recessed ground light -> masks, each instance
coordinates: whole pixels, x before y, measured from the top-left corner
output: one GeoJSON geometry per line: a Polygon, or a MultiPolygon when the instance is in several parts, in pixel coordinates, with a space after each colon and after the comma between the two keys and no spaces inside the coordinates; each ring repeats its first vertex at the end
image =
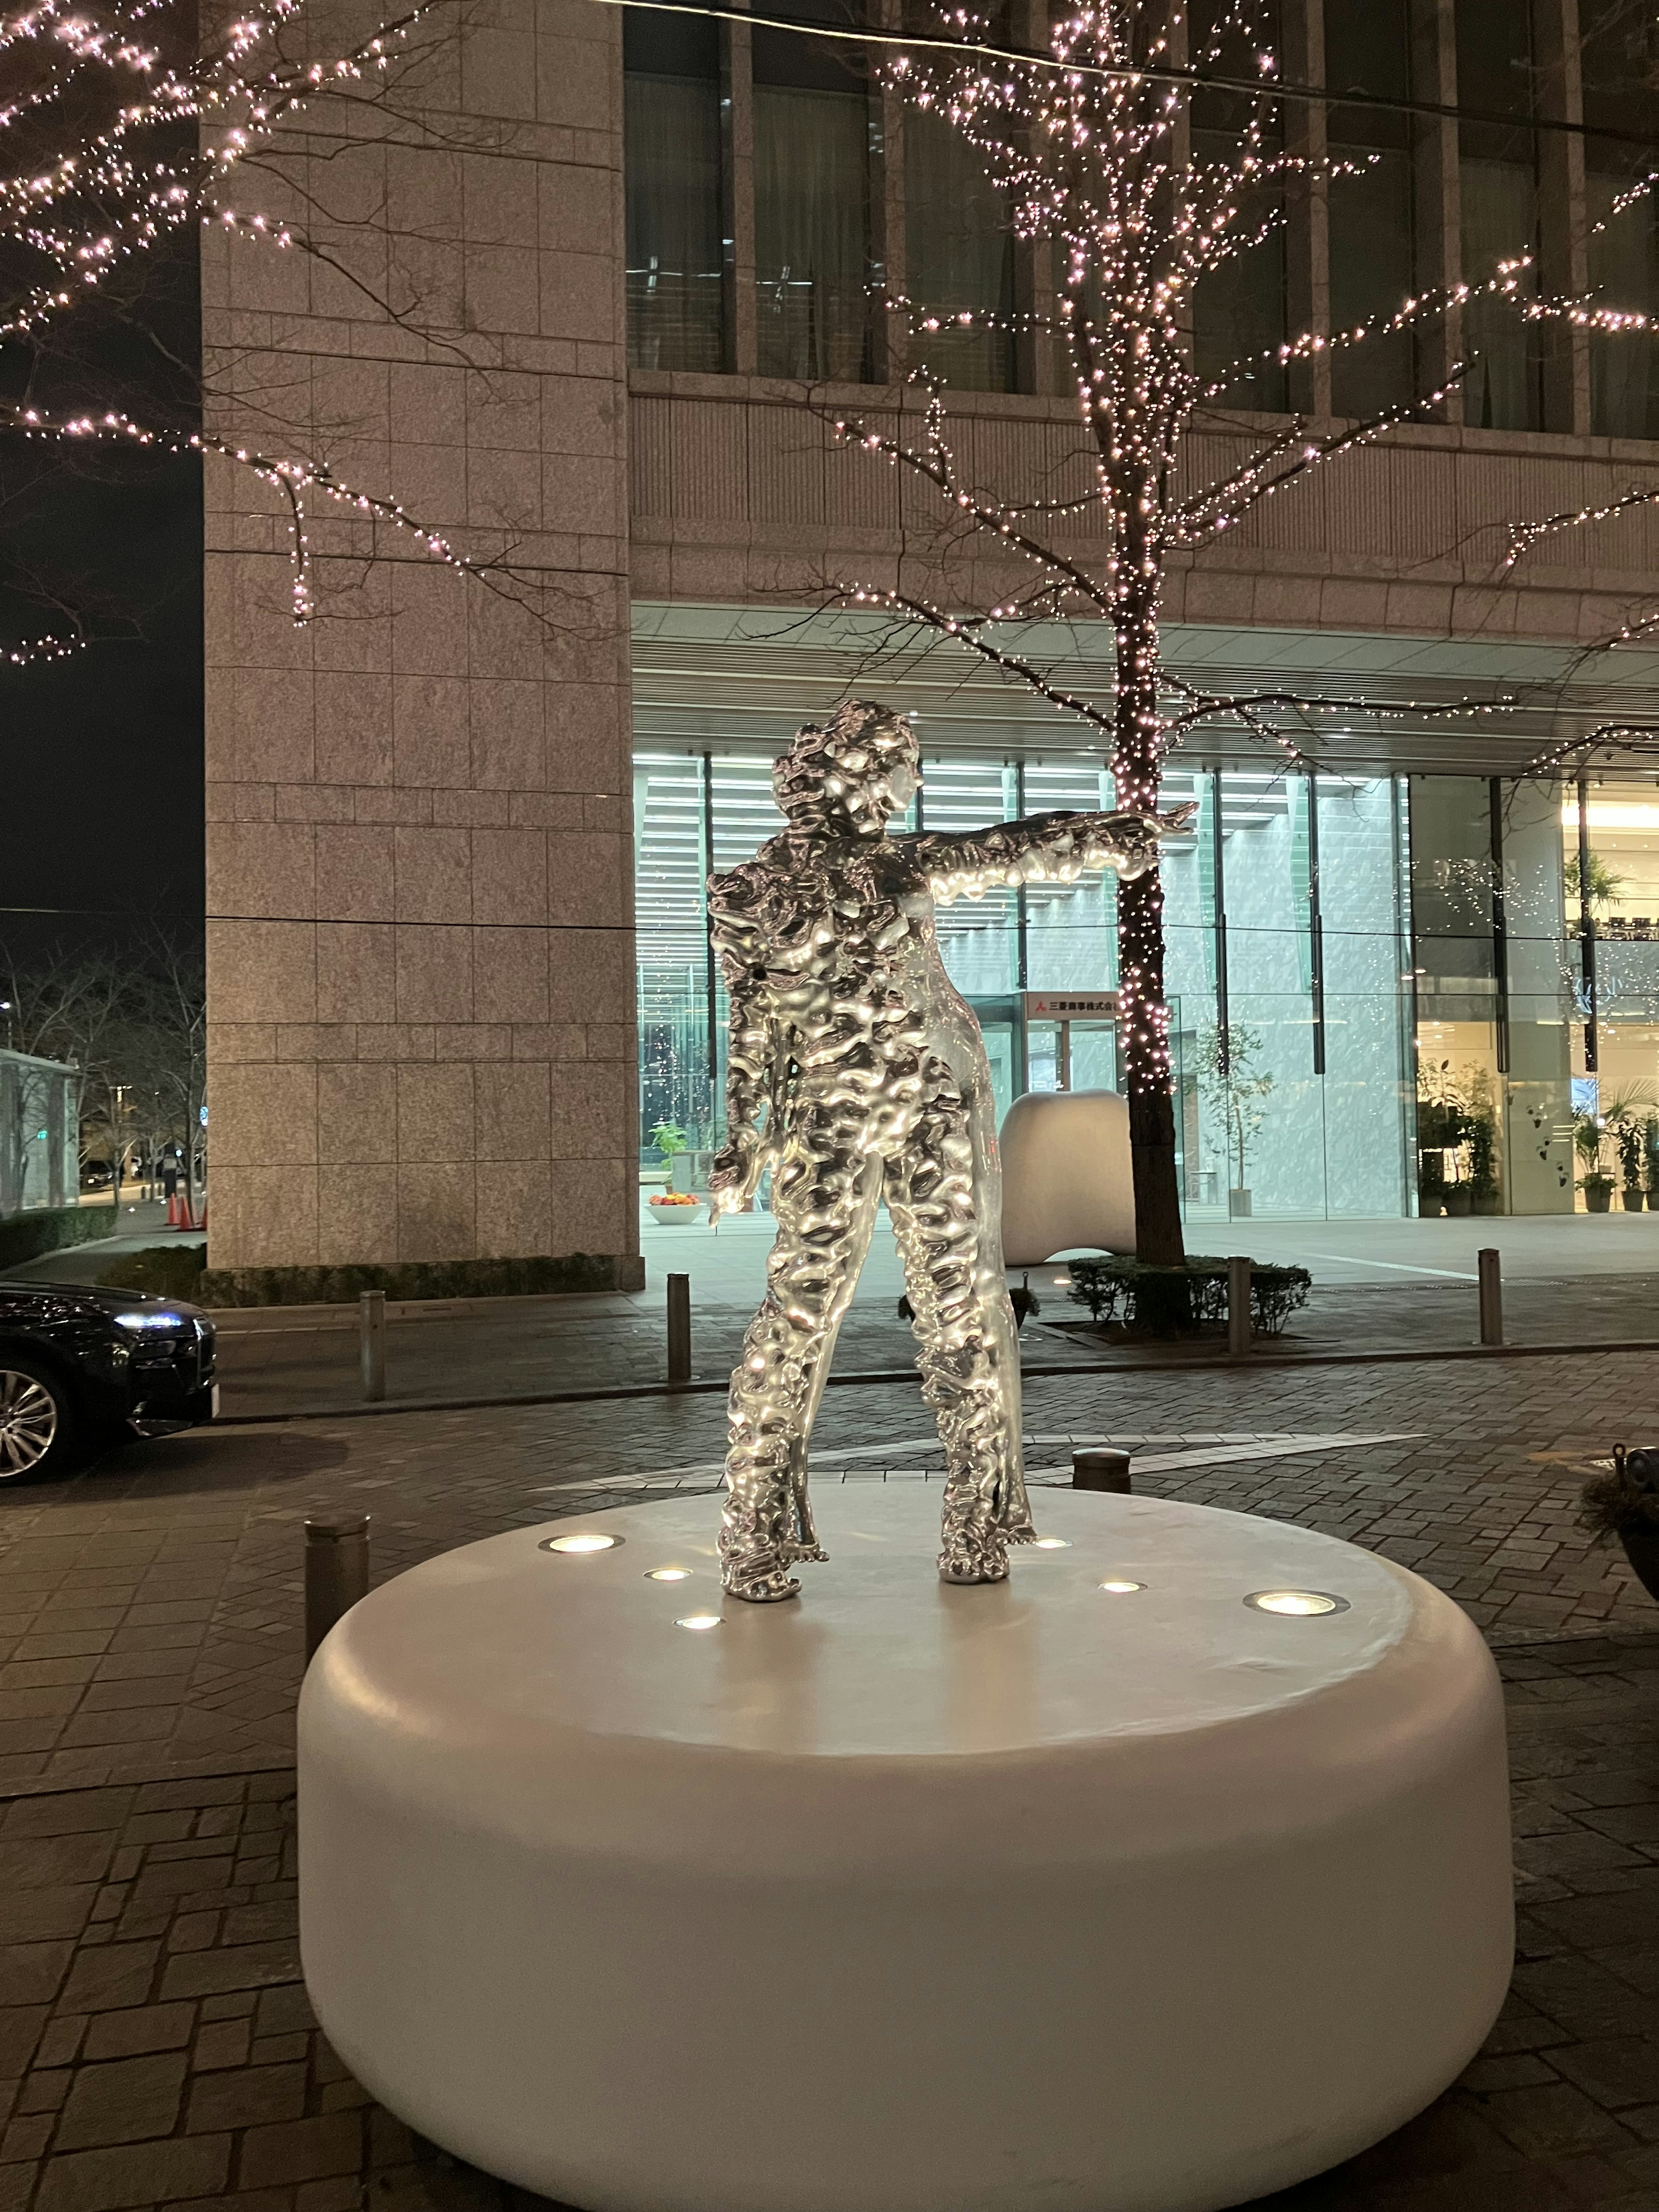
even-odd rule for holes
{"type": "Polygon", "coordinates": [[[722,1616],[712,1613],[699,1613],[678,1619],[675,1625],[684,1629],[696,1632],[708,1631],[722,1625],[722,1616]]]}
{"type": "Polygon", "coordinates": [[[1261,1591],[1250,1595],[1243,1601],[1250,1607],[1275,1615],[1301,1618],[1323,1616],[1351,1609],[1348,1600],[1324,1592],[1287,1589],[1261,1591]]]}
{"type": "Polygon", "coordinates": [[[1035,1548],[1050,1550],[1070,1547],[1068,1541],[1055,1536],[1035,1538],[1035,1548]]]}
{"type": "Polygon", "coordinates": [[[678,1566],[667,1566],[647,1571],[645,1578],[659,1583],[676,1583],[690,1577],[691,1571],[678,1566]]]}
{"type": "Polygon", "coordinates": [[[1146,1586],[1139,1582],[1127,1579],[1109,1579],[1103,1582],[1098,1587],[1103,1591],[1111,1594],[1131,1594],[1142,1590],[1146,1586]]]}
{"type": "Polygon", "coordinates": [[[619,1547],[626,1540],[620,1536],[592,1531],[575,1533],[541,1540],[538,1548],[562,1555],[583,1555],[599,1553],[619,1547]]]}

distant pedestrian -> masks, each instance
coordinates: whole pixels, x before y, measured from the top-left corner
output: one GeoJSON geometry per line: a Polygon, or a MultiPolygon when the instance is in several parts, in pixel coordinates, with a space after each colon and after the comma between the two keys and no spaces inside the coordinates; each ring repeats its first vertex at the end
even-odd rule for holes
{"type": "Polygon", "coordinates": [[[163,1195],[170,1202],[177,1198],[179,1185],[179,1166],[176,1156],[170,1154],[164,1158],[161,1165],[161,1178],[163,1195]]]}

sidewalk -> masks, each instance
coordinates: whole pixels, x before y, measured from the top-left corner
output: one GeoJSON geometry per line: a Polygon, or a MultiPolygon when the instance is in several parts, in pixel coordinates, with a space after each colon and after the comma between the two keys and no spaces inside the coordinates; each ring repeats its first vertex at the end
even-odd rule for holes
{"type": "MultiPolygon", "coordinates": [[[[495,1401],[663,1385],[666,1378],[665,1310],[659,1289],[629,1297],[569,1297],[415,1304],[388,1308],[387,1401],[404,1405],[495,1401]]],[[[230,1310],[217,1315],[223,1413],[234,1419],[353,1408],[362,1403],[357,1310],[343,1308],[230,1310]]],[[[1478,1310],[1474,1284],[1430,1281],[1403,1288],[1320,1286],[1283,1336],[1258,1342],[1257,1363],[1402,1352],[1431,1355],[1478,1342],[1478,1310]]],[[[1659,1273],[1635,1276],[1599,1275],[1571,1281],[1526,1280],[1504,1285],[1505,1334],[1510,1346],[1659,1341],[1659,1273]]],[[[1029,1369],[1108,1367],[1126,1371],[1212,1361],[1225,1356],[1225,1338],[1129,1343],[1095,1334],[1084,1309],[1070,1303],[1052,1267],[1030,1272],[1043,1309],[1020,1333],[1022,1364],[1029,1369]]],[[[855,1302],[842,1328],[831,1374],[905,1374],[914,1367],[915,1345],[908,1324],[897,1316],[896,1291],[890,1303],[872,1297],[855,1302]]],[[[736,1364],[750,1306],[701,1302],[693,1285],[693,1380],[719,1384],[736,1364]]]]}
{"type": "MultiPolygon", "coordinates": [[[[7,2212],[533,2212],[538,2202],[434,2151],[374,2104],[319,2035],[304,1998],[294,1932],[293,1714],[301,1674],[304,1516],[370,1512],[374,1582],[476,1537],[660,1493],[705,1492],[713,1533],[724,1407],[711,1395],[203,1430],[133,1445],[69,1480],[5,1485],[0,1503],[0,2206],[7,2212]]],[[[1576,1518],[1579,1483],[1615,1437],[1655,1437],[1652,1360],[1589,1353],[1509,1364],[1134,1373],[1034,1378],[1024,1399],[1036,1515],[1076,1443],[1110,1439],[1133,1453],[1136,1490],[1322,1528],[1414,1567],[1464,1604],[1498,1650],[1509,1696],[1521,1942],[1513,1993],[1486,2049],[1448,2094],[1377,2148],[1264,2206],[1310,2212],[1650,2212],[1659,2185],[1659,1615],[1616,1553],[1590,1547],[1576,1518]]],[[[939,1480],[939,1446],[913,1381],[830,1394],[814,1442],[813,1483],[939,1480]]],[[[405,1326],[411,1358],[441,1330],[473,1325],[459,1315],[405,1326]]]]}

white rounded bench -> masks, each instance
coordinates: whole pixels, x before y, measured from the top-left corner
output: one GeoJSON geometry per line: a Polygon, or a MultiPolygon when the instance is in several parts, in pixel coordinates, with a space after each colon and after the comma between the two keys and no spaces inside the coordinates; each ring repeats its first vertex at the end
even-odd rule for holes
{"type": "Polygon", "coordinates": [[[1337,2163],[1402,2123],[1446,2086],[1480,2045],[1508,1984],[1512,1931],[1504,1724],[1496,1669],[1468,1617],[1425,1582],[1375,1556],[1293,1526],[1139,1498],[1041,1492],[1038,1528],[1064,1547],[1018,1552],[1006,1586],[949,1589],[937,1582],[938,1485],[825,1485],[814,1499],[831,1564],[806,1569],[802,1602],[763,1607],[722,1601],[714,1553],[717,1499],[673,1501],[512,1533],[444,1554],[372,1593],[332,1632],[307,1674],[300,1713],[301,1906],[304,1973],[322,2026],[346,2065],[394,2112],[451,2151],[530,2190],[600,2212],[1187,2212],[1236,2204],[1337,2163]],[[546,1539],[598,1534],[626,1540],[601,1551],[548,1551],[546,1539]]]}

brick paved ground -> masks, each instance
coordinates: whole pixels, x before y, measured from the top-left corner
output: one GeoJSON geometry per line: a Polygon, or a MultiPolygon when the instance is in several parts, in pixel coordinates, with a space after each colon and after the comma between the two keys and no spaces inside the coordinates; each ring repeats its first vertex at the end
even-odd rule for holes
{"type": "MultiPolygon", "coordinates": [[[[301,1520],[308,1510],[372,1510],[377,1580],[453,1543],[636,1492],[639,1480],[703,1486],[720,1446],[721,1405],[711,1397],[246,1427],[140,1445],[69,1481],[7,1487],[0,1504],[0,1792],[15,1792],[0,1820],[0,2078],[19,2081],[0,2151],[0,2212],[121,2212],[153,2204],[270,2212],[354,2212],[361,2205],[494,2207],[512,2193],[412,2141],[346,2079],[313,2030],[296,1978],[287,1833],[293,1701],[300,1674],[301,1520]]],[[[1510,1364],[1057,1377],[1031,1382],[1025,1407],[1035,1465],[1063,1464],[1071,1437],[1145,1437],[1138,1487],[1316,1525],[1388,1553],[1451,1589],[1489,1629],[1510,1677],[1523,1936],[1514,1996],[1486,2054],[1435,2110],[1352,2166],[1279,2201],[1334,2212],[1565,2212],[1575,2205],[1659,2210],[1659,1615],[1613,1556],[1588,1548],[1572,1516],[1582,1468],[1619,1437],[1659,1437],[1650,1360],[1590,1353],[1510,1364]],[[1220,1440],[1330,1434],[1398,1437],[1297,1457],[1243,1459],[1220,1440]]],[[[822,1480],[938,1466],[914,1387],[842,1391],[827,1401],[816,1459],[822,1480]]]]}
{"type": "MultiPolygon", "coordinates": [[[[0,2207],[6,2212],[109,2212],[173,2204],[202,2212],[479,2211],[538,2203],[440,2154],[370,2102],[317,2032],[301,1984],[295,1926],[292,1772],[280,1770],[238,1777],[29,1794],[0,1809],[0,2207]]],[[[1451,2092],[1384,2143],[1327,2176],[1264,2202],[1292,2212],[1653,2212],[1659,2190],[1659,1634],[1632,1640],[1522,1647],[1507,1655],[1522,1936],[1514,1990],[1486,2049],[1451,2092]]]]}
{"type": "MultiPolygon", "coordinates": [[[[131,1447],[72,1480],[6,1486],[0,1512],[0,1784],[83,1783],[289,1761],[300,1663],[301,1522],[307,1513],[369,1510],[379,1579],[451,1546],[626,1491],[643,1474],[712,1462],[721,1449],[723,1407],[716,1397],[409,1415],[210,1431],[131,1447]]],[[[1027,1387],[1027,1426],[1038,1436],[1416,1431],[1406,1441],[1288,1459],[1181,1467],[1143,1476],[1147,1490],[1298,1521],[1383,1550],[1449,1589],[1500,1642],[1647,1627],[1656,1617],[1617,1554],[1589,1547],[1573,1517],[1583,1462],[1621,1437],[1659,1437],[1650,1359],[1589,1354],[1500,1364],[1042,1378],[1027,1387]]],[[[849,1451],[863,1474],[878,1473],[885,1438],[900,1468],[938,1465],[915,1387],[883,1385],[830,1394],[814,1456],[826,1474],[849,1451]]],[[[1064,1446],[1036,1448],[1035,1459],[1064,1459],[1064,1446]]]]}

